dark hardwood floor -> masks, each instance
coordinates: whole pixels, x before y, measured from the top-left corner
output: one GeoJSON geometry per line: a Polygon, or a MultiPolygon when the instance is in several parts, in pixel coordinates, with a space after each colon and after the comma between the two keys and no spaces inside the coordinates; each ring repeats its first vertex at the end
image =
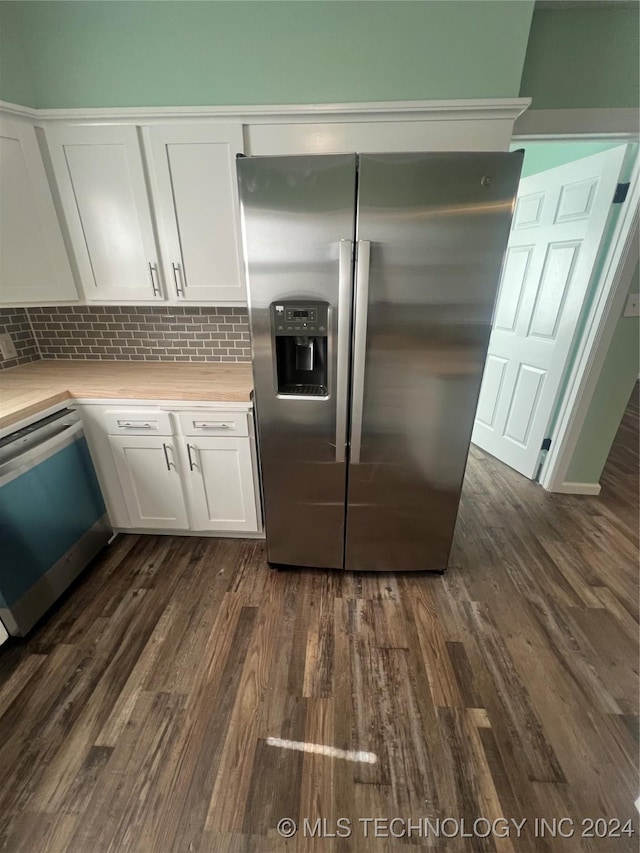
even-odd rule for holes
{"type": "Polygon", "coordinates": [[[319,571],[274,572],[266,567],[263,542],[122,535],[30,637],[0,648],[0,850],[93,853],[201,851],[439,851],[634,851],[638,849],[637,775],[638,689],[638,410],[636,394],[619,432],[597,498],[551,495],[475,449],[471,455],[450,573],[445,576],[352,575],[319,571]],[[502,823],[485,839],[486,822],[502,818],[528,821],[505,838],[502,823]],[[281,839],[276,828],[282,818],[293,818],[300,827],[294,839],[281,839]],[[631,819],[635,834],[601,839],[581,835],[614,831],[631,819]],[[347,833],[351,821],[351,837],[310,837],[309,831],[347,833]],[[565,837],[551,838],[552,819],[570,818],[560,826],[565,837]],[[549,821],[543,838],[537,818],[549,821]]]}

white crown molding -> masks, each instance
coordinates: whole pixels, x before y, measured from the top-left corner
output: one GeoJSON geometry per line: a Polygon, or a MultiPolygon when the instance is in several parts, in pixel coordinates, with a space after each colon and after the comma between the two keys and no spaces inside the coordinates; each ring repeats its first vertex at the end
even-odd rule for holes
{"type": "Polygon", "coordinates": [[[573,109],[529,110],[517,119],[514,128],[514,136],[524,138],[529,136],[538,138],[548,136],[557,138],[561,136],[574,137],[578,135],[587,135],[592,138],[598,136],[607,137],[611,136],[637,140],[640,130],[640,111],[636,108],[616,108],[614,109],[573,109]]]}
{"type": "Polygon", "coordinates": [[[0,111],[5,115],[13,117],[22,118],[33,119],[37,117],[38,113],[36,109],[30,107],[2,101],[0,99],[0,111]]]}
{"type": "Polygon", "coordinates": [[[330,121],[368,120],[375,121],[417,121],[432,120],[436,121],[501,119],[513,121],[525,111],[531,102],[529,98],[481,99],[428,101],[402,101],[317,104],[168,107],[87,108],[71,109],[37,109],[0,101],[0,112],[38,122],[64,121],[105,123],[180,120],[236,120],[244,123],[283,122],[316,122],[320,119],[330,121]]]}

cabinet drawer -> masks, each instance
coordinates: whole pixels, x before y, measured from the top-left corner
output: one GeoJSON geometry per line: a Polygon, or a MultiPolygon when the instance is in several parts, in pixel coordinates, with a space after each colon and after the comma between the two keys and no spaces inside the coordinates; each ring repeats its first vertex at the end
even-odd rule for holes
{"type": "Polygon", "coordinates": [[[112,435],[172,435],[169,413],[160,410],[148,409],[118,409],[105,411],[103,417],[108,433],[112,435]]]}
{"type": "Polygon", "coordinates": [[[219,437],[228,436],[239,437],[249,435],[248,420],[249,414],[245,412],[221,411],[204,411],[181,412],[177,414],[182,434],[188,436],[214,436],[219,437]]]}

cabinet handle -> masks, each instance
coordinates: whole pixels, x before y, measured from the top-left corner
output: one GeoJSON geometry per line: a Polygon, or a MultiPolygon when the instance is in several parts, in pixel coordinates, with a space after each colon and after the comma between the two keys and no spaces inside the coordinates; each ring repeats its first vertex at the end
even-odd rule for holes
{"type": "MultiPolygon", "coordinates": [[[[188,462],[190,471],[194,470],[196,466],[196,464],[193,460],[191,453],[192,448],[190,444],[188,442],[187,444],[188,462]]],[[[193,449],[195,450],[195,446],[193,449]]]]}
{"type": "Polygon", "coordinates": [[[150,423],[145,422],[138,423],[118,421],[118,427],[123,428],[148,429],[154,429],[155,427],[150,423]]]}
{"type": "Polygon", "coordinates": [[[179,297],[184,295],[183,281],[182,270],[180,264],[172,263],[173,274],[176,292],[179,297]],[[177,281],[179,277],[180,281],[177,281]]]}
{"type": "Polygon", "coordinates": [[[157,264],[149,262],[149,268],[152,286],[154,295],[157,296],[161,295],[160,293],[160,289],[156,281],[157,272],[157,264]]]}
{"type": "Polygon", "coordinates": [[[200,422],[194,422],[194,428],[199,429],[231,429],[233,428],[231,424],[226,422],[206,422],[202,421],[200,422]]]}
{"type": "Polygon", "coordinates": [[[169,458],[169,449],[167,445],[168,444],[163,443],[163,448],[167,469],[169,471],[171,471],[171,466],[172,464],[169,458]]]}

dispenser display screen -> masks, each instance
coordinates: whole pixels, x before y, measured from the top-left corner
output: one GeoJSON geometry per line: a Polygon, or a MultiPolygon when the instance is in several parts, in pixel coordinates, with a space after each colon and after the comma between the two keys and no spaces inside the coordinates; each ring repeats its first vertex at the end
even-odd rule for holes
{"type": "Polygon", "coordinates": [[[317,310],[313,308],[291,308],[287,307],[285,310],[285,319],[287,322],[302,323],[308,322],[309,323],[315,323],[317,320],[317,310]]]}

